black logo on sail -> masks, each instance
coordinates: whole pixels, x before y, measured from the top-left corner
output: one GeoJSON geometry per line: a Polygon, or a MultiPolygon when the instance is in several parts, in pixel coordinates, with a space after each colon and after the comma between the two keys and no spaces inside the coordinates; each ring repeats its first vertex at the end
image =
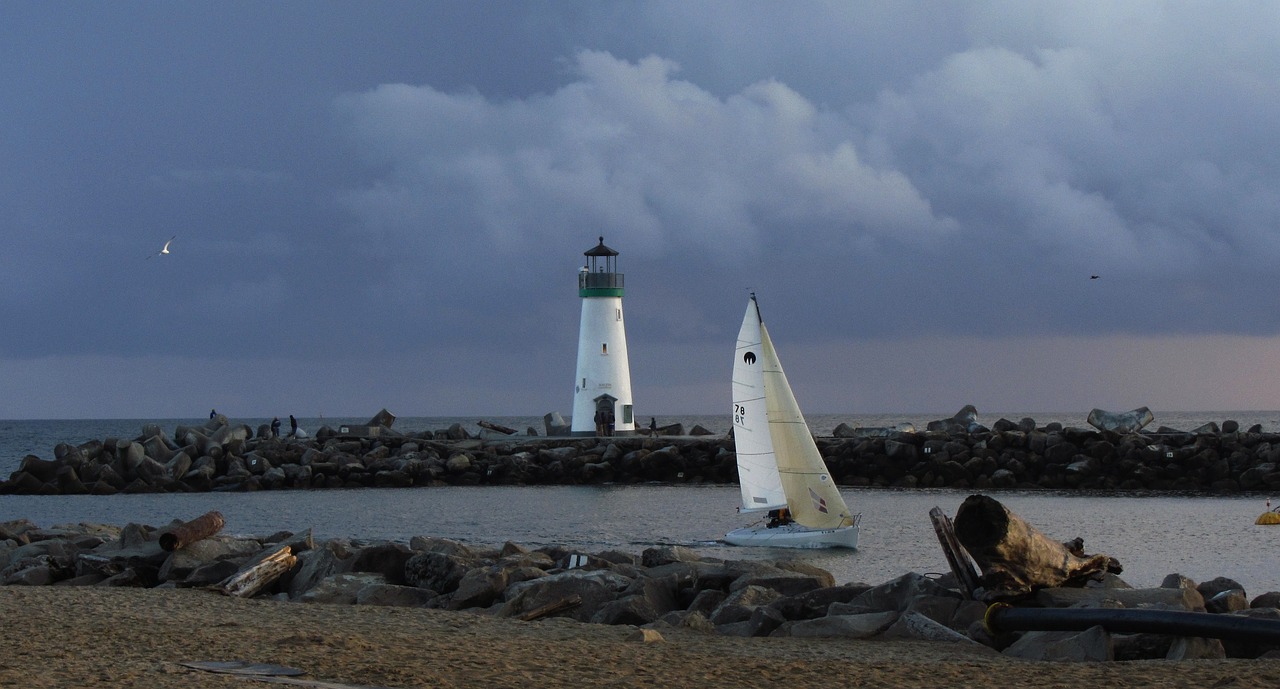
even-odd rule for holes
{"type": "Polygon", "coordinates": [[[743,357],[744,362],[749,365],[753,365],[756,361],[756,355],[752,351],[747,351],[743,357]]]}

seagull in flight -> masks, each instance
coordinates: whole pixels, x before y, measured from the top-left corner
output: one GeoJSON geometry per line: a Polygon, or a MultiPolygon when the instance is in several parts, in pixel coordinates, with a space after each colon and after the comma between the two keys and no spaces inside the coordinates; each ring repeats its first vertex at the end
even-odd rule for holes
{"type": "MultiPolygon", "coordinates": [[[[1100,276],[1095,274],[1090,276],[1090,279],[1093,280],[1099,279],[1100,276]]],[[[166,246],[167,248],[167,243],[166,246]]]]}
{"type": "Polygon", "coordinates": [[[162,249],[153,254],[146,256],[146,259],[149,259],[154,256],[161,255],[168,255],[170,252],[169,247],[171,243],[176,237],[176,235],[165,242],[162,249]]]}

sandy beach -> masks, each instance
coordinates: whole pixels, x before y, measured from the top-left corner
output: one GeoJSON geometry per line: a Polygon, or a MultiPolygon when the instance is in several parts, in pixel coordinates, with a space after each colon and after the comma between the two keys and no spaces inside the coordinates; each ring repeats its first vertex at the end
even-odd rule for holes
{"type": "Polygon", "coordinates": [[[916,687],[965,686],[1014,687],[1273,687],[1280,683],[1280,662],[1261,660],[1240,660],[1074,664],[1028,662],[1004,658],[987,649],[914,641],[866,641],[784,638],[731,638],[664,628],[661,642],[640,642],[636,628],[590,625],[560,620],[528,622],[437,610],[307,604],[230,598],[204,591],[71,587],[9,587],[0,588],[0,687],[149,687],[154,689],[253,686],[259,682],[187,668],[180,662],[240,660],[291,666],[307,672],[300,680],[367,687],[683,687],[707,689],[785,685],[793,687],[916,687]]]}

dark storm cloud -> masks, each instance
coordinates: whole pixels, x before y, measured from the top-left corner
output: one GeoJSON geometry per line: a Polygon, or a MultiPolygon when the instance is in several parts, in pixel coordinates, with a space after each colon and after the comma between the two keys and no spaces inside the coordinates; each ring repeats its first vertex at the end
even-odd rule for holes
{"type": "MultiPolygon", "coordinates": [[[[280,3],[9,4],[0,23],[0,193],[7,250],[0,253],[0,354],[41,410],[60,408],[31,371],[59,380],[148,378],[147,410],[189,401],[156,393],[187,364],[204,386],[249,371],[276,390],[281,369],[298,395],[362,409],[384,403],[380,390],[427,413],[479,407],[503,384],[535,414],[561,405],[576,343],[576,264],[601,234],[622,256],[638,394],[703,406],[721,398],[723,342],[732,338],[747,290],[757,289],[774,333],[814,352],[849,351],[901,372],[901,350],[932,357],[975,346],[983,359],[951,385],[979,391],[1002,361],[1023,360],[1028,341],[1056,353],[1055,337],[1097,341],[1096,361],[1136,339],[1192,336],[1258,353],[1230,337],[1276,335],[1280,302],[1271,267],[1280,256],[1280,161],[1269,124],[1280,103],[1280,47],[1275,4],[1049,3],[497,2],[280,3]],[[305,378],[334,380],[336,369],[355,371],[339,391],[305,378]],[[402,371],[421,366],[421,399],[402,371]],[[145,260],[174,234],[173,254],[145,260]]],[[[928,376],[903,388],[882,374],[862,385],[896,405],[933,404],[928,376]]],[[[848,377],[830,376],[821,398],[838,407],[848,377]]],[[[17,395],[0,406],[0,416],[36,413],[17,395]]],[[[142,408],[123,394],[112,408],[142,408]]]]}

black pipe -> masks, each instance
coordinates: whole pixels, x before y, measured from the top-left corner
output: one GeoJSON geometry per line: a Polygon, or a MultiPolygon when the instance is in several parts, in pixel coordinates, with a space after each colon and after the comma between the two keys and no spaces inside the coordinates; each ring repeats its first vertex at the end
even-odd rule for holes
{"type": "Polygon", "coordinates": [[[984,619],[986,630],[993,635],[1014,631],[1082,631],[1094,626],[1101,626],[1111,633],[1149,633],[1191,637],[1202,637],[1251,642],[1280,644],[1280,620],[1274,620],[1198,612],[1133,609],[1081,608],[1016,608],[1000,602],[989,607],[984,619]]]}

